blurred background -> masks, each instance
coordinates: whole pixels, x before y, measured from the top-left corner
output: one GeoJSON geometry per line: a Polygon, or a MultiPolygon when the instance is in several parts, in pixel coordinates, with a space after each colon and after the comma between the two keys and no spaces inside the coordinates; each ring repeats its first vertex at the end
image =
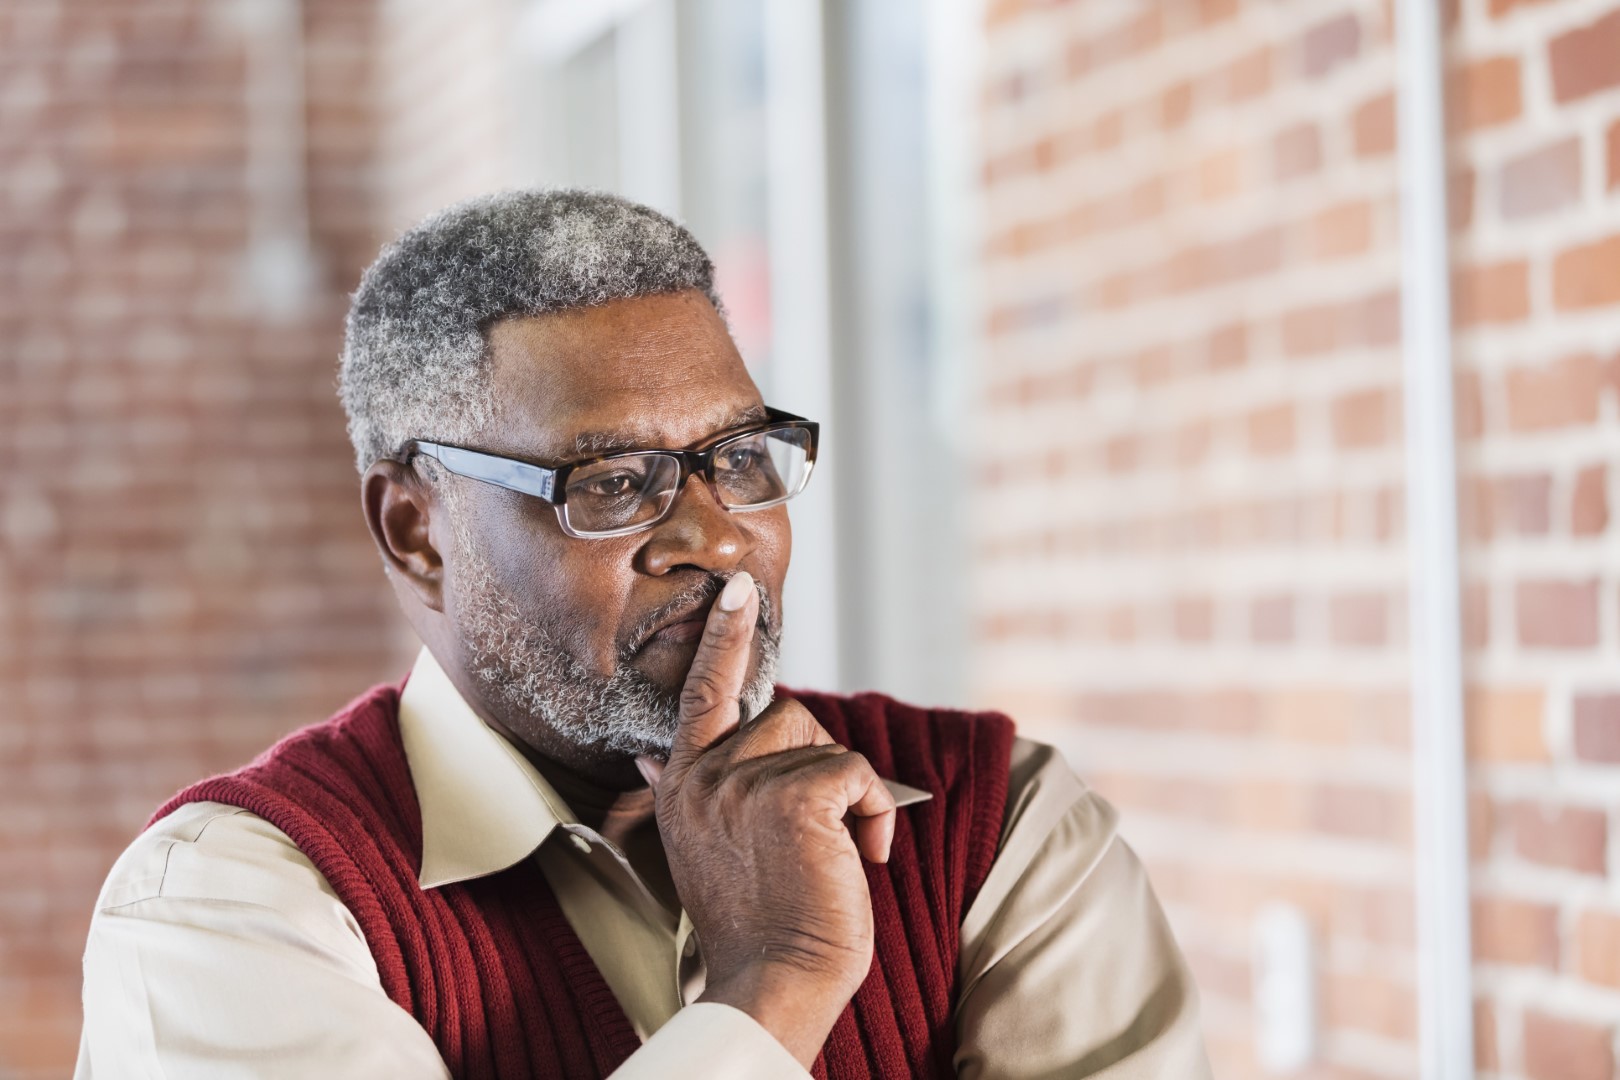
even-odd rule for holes
{"type": "Polygon", "coordinates": [[[1426,1009],[1460,1009],[1479,1075],[1514,1080],[1609,1080],[1620,1026],[1620,563],[1613,509],[1620,438],[1620,1],[1454,0],[1440,3],[1447,128],[1444,144],[1453,352],[1420,358],[1454,371],[1455,438],[1434,449],[1406,443],[1402,295],[1422,269],[1401,246],[1402,175],[1414,146],[1397,144],[1397,0],[155,0],[2,0],[0,41],[0,1078],[67,1075],[79,1035],[79,957],[97,887],[117,854],[165,796],[403,672],[414,652],[364,530],[334,382],[346,297],[381,242],[451,199],[513,184],[564,183],[617,189],[685,219],[715,257],[736,336],[770,402],[825,421],[824,473],[796,506],[786,681],[1005,709],[1120,807],[1198,977],[1218,1076],[1419,1077],[1426,1009]],[[1430,718],[1409,705],[1421,683],[1461,698],[1466,726],[1466,863],[1447,919],[1472,931],[1459,998],[1428,1000],[1415,912],[1434,900],[1412,822],[1464,764],[1416,751],[1430,718]],[[1414,464],[1456,453],[1457,496],[1416,502],[1459,536],[1438,563],[1414,561],[1406,505],[1414,464]],[[1455,578],[1461,663],[1414,658],[1408,599],[1455,578]]]}

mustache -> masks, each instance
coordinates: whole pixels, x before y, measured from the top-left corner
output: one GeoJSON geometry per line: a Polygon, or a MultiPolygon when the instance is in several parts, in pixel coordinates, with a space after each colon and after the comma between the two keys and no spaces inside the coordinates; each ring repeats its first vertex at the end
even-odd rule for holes
{"type": "MultiPolygon", "coordinates": [[[[619,660],[624,661],[634,657],[660,627],[680,615],[710,607],[734,574],[713,573],[692,583],[646,616],[628,636],[619,651],[619,660]]],[[[756,630],[775,643],[779,638],[775,608],[762,583],[756,578],[755,585],[759,600],[756,630]]]]}

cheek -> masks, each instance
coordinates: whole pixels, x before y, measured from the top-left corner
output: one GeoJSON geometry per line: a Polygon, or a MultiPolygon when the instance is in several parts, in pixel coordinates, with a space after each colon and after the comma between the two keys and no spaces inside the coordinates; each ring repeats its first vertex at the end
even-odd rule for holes
{"type": "Polygon", "coordinates": [[[614,569],[623,556],[610,550],[610,541],[583,543],[565,537],[525,532],[518,536],[506,534],[487,548],[495,565],[496,583],[524,620],[541,627],[579,659],[599,670],[610,665],[601,658],[613,656],[616,615],[623,608],[628,588],[627,576],[614,569]]]}
{"type": "Polygon", "coordinates": [[[779,593],[785,578],[791,554],[792,532],[790,520],[785,506],[760,512],[759,517],[763,519],[754,531],[756,545],[750,570],[758,578],[765,582],[776,600],[780,601],[779,593]]]}

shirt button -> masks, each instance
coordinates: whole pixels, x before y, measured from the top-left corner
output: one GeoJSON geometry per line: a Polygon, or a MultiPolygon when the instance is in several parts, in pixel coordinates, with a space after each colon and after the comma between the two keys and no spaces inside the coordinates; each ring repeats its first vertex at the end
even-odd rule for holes
{"type": "Polygon", "coordinates": [[[589,840],[578,834],[570,833],[570,838],[574,846],[583,853],[589,854],[591,850],[592,846],[589,840]]]}
{"type": "Polygon", "coordinates": [[[682,947],[682,953],[684,957],[691,958],[696,952],[697,943],[695,935],[689,935],[686,939],[682,947]]]}

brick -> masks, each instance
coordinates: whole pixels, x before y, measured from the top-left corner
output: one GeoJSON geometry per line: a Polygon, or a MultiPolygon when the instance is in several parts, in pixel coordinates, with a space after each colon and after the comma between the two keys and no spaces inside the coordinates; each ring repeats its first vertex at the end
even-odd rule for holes
{"type": "Polygon", "coordinates": [[[1311,787],[1311,827],[1326,834],[1403,844],[1409,837],[1411,816],[1410,799],[1404,791],[1324,782],[1311,787]]]}
{"type": "Polygon", "coordinates": [[[1499,1039],[1496,1011],[1489,1000],[1481,999],[1475,1001],[1473,1018],[1474,1050],[1475,1069],[1480,1072],[1495,1072],[1500,1068],[1499,1039]]]}
{"type": "Polygon", "coordinates": [[[1243,147],[1237,147],[1217,152],[1207,157],[1200,163],[1198,170],[1199,198],[1206,202],[1220,201],[1239,193],[1244,189],[1249,155],[1243,147]]]}
{"type": "Polygon", "coordinates": [[[1322,211],[1313,218],[1310,231],[1312,256],[1320,260],[1331,260],[1364,253],[1371,247],[1373,235],[1373,214],[1371,203],[1359,200],[1339,204],[1322,211]]]}
{"type": "Polygon", "coordinates": [[[1575,967],[1581,978],[1589,982],[1609,987],[1620,988],[1620,912],[1590,910],[1581,913],[1576,924],[1574,946],[1575,967]]]}
{"type": "Polygon", "coordinates": [[[1536,6],[1549,2],[1549,0],[1490,0],[1489,10],[1492,17],[1502,17],[1519,8],[1536,6]]]}
{"type": "Polygon", "coordinates": [[[1593,648],[1598,642],[1598,586],[1595,581],[1577,582],[1550,580],[1521,581],[1515,588],[1516,622],[1519,645],[1529,648],[1572,649],[1593,648]]]}
{"type": "Polygon", "coordinates": [[[1469,858],[1471,863],[1483,863],[1491,859],[1494,836],[1490,801],[1483,791],[1473,790],[1466,795],[1466,803],[1469,858]]]}
{"type": "Polygon", "coordinates": [[[1388,639],[1389,617],[1388,597],[1380,593],[1351,593],[1333,597],[1330,603],[1330,638],[1335,645],[1348,648],[1365,648],[1383,646],[1388,639]]]}
{"type": "Polygon", "coordinates": [[[1472,905],[1472,922],[1473,954],[1480,962],[1542,968],[1549,970],[1557,969],[1560,953],[1557,909],[1553,905],[1493,896],[1475,898],[1472,905]]]}
{"type": "Polygon", "coordinates": [[[1547,534],[1551,527],[1551,504],[1552,476],[1546,473],[1500,476],[1493,481],[1489,495],[1492,535],[1538,536],[1547,534]]]}
{"type": "Polygon", "coordinates": [[[1502,56],[1473,61],[1452,72],[1450,77],[1447,98],[1450,127],[1455,134],[1469,133],[1504,124],[1517,118],[1522,110],[1521,74],[1519,61],[1515,57],[1502,56]]]}
{"type": "Polygon", "coordinates": [[[1620,55],[1620,10],[1615,10],[1590,24],[1569,31],[1552,39],[1548,49],[1549,62],[1555,100],[1560,103],[1576,100],[1620,85],[1620,64],[1615,61],[1620,55]]]}
{"type": "Polygon", "coordinates": [[[1449,229],[1454,233],[1465,232],[1473,223],[1477,183],[1477,174],[1472,167],[1462,166],[1454,169],[1448,178],[1447,189],[1447,208],[1449,229]]]}
{"type": "Polygon", "coordinates": [[[1247,419],[1248,445],[1251,453],[1264,457],[1275,456],[1291,452],[1295,443],[1295,413],[1293,405],[1285,403],[1259,409],[1250,413],[1247,419]]]}
{"type": "Polygon", "coordinates": [[[1025,14],[1034,5],[1028,0],[991,0],[984,15],[984,20],[987,26],[996,27],[1015,20],[1025,14]]]}
{"type": "Polygon", "coordinates": [[[1285,181],[1316,172],[1321,167],[1322,159],[1320,133],[1315,124],[1301,123],[1285,129],[1276,136],[1273,143],[1273,174],[1278,181],[1285,181]]]}
{"type": "Polygon", "coordinates": [[[1269,92],[1272,86],[1272,49],[1268,46],[1262,46],[1236,59],[1228,68],[1225,77],[1225,94],[1228,102],[1235,104],[1262,97],[1269,92]]]}
{"type": "Polygon", "coordinates": [[[1166,186],[1163,177],[1154,176],[1133,187],[1128,196],[1127,214],[1130,222],[1138,223],[1162,216],[1166,205],[1166,186]]]}
{"type": "Polygon", "coordinates": [[[1212,283],[1227,283],[1246,280],[1273,272],[1283,265],[1284,231],[1280,226],[1268,226],[1239,237],[1214,250],[1211,277],[1212,283]]]}
{"type": "Polygon", "coordinates": [[[1141,451],[1141,441],[1133,435],[1121,435],[1108,440],[1105,445],[1105,462],[1107,470],[1113,474],[1125,474],[1134,471],[1140,463],[1141,451]]]}
{"type": "Polygon", "coordinates": [[[1361,42],[1361,24],[1355,13],[1345,13],[1309,28],[1301,38],[1300,59],[1302,73],[1308,78],[1321,78],[1359,54],[1361,42]]]}
{"type": "Polygon", "coordinates": [[[1379,157],[1394,153],[1397,135],[1395,98],[1392,92],[1386,92],[1370,99],[1356,108],[1351,116],[1352,138],[1355,154],[1359,157],[1379,157]]]}
{"type": "MultiPolygon", "coordinates": [[[[1384,971],[1323,974],[1322,1007],[1324,1022],[1336,1029],[1373,1036],[1398,1043],[1410,1043],[1415,1039],[1417,1010],[1414,987],[1384,971]]],[[[1264,1075],[1257,1072],[1247,1075],[1264,1075]]]]}
{"type": "Polygon", "coordinates": [[[1530,311],[1528,262],[1524,260],[1510,260],[1502,263],[1465,267],[1453,273],[1452,293],[1454,322],[1458,327],[1519,322],[1525,319],[1530,311]]]}
{"type": "MultiPolygon", "coordinates": [[[[1468,754],[1472,761],[1495,764],[1549,761],[1551,756],[1543,732],[1544,695],[1539,689],[1524,687],[1496,687],[1474,686],[1469,688],[1466,700],[1468,754]]],[[[1620,760],[1620,699],[1616,699],[1614,720],[1616,760],[1620,760]]]]}
{"type": "Polygon", "coordinates": [[[1463,644],[1466,649],[1475,650],[1484,649],[1490,642],[1490,628],[1489,591],[1487,584],[1480,582],[1470,582],[1463,587],[1460,600],[1463,631],[1463,644]]]}
{"type": "Polygon", "coordinates": [[[1600,810],[1529,802],[1517,802],[1505,807],[1502,815],[1514,850],[1520,857],[1533,862],[1588,874],[1601,875],[1606,874],[1607,815],[1600,810]]]}
{"type": "Polygon", "coordinates": [[[1575,246],[1557,254],[1553,266],[1553,305],[1560,311],[1582,310],[1595,307],[1620,304],[1620,233],[1589,244],[1575,246]]]}
{"type": "MultiPolygon", "coordinates": [[[[1362,708],[1357,696],[1342,686],[1323,686],[1287,687],[1270,695],[1266,712],[1266,731],[1278,739],[1317,745],[1352,745],[1362,736],[1362,708]]],[[[1279,597],[1257,602],[1272,605],[1280,613],[1287,598],[1279,597]]]]}
{"type": "Polygon", "coordinates": [[[1458,439],[1465,441],[1477,440],[1485,433],[1484,411],[1481,380],[1477,372],[1459,371],[1454,380],[1454,426],[1458,439]]]}
{"type": "Polygon", "coordinates": [[[1381,388],[1343,395],[1332,403],[1332,423],[1335,445],[1341,449],[1362,449],[1384,445],[1389,440],[1396,411],[1390,392],[1381,388]]]}
{"type": "Polygon", "coordinates": [[[1607,189],[1612,190],[1620,187],[1620,119],[1609,127],[1606,138],[1607,182],[1607,189]]]}
{"type": "Polygon", "coordinates": [[[1291,358],[1311,357],[1331,351],[1339,345],[1342,322],[1339,308],[1335,305],[1319,305],[1292,310],[1284,314],[1281,329],[1281,341],[1284,354],[1291,358]]]}
{"type": "Polygon", "coordinates": [[[1549,1015],[1532,1008],[1524,1013],[1522,1033],[1524,1069],[1529,1080],[1613,1080],[1615,1069],[1613,1050],[1614,1028],[1549,1015]]]}
{"type": "Polygon", "coordinates": [[[1293,642],[1295,634],[1296,601],[1291,595],[1261,597],[1253,601],[1250,608],[1250,633],[1252,640],[1260,644],[1283,644],[1293,642]]]}
{"type": "Polygon", "coordinates": [[[1183,597],[1176,600],[1173,611],[1173,625],[1176,638],[1183,642],[1209,642],[1214,634],[1214,605],[1209,597],[1183,597]]]}
{"type": "Polygon", "coordinates": [[[1609,521],[1606,465],[1593,465],[1580,470],[1576,478],[1572,501],[1570,528],[1573,535],[1578,537],[1600,535],[1607,529],[1609,521]]]}
{"type": "Polygon", "coordinates": [[[1210,334],[1207,349],[1207,363],[1211,372],[1226,372],[1242,367],[1248,360],[1248,332],[1245,324],[1235,323],[1219,327],[1210,334]]]}
{"type": "Polygon", "coordinates": [[[1371,347],[1394,345],[1399,341],[1401,333],[1401,313],[1399,292],[1389,288],[1346,304],[1341,313],[1343,331],[1347,343],[1371,347]]]}
{"type": "Polygon", "coordinates": [[[1148,348],[1136,354],[1131,360],[1131,365],[1135,383],[1143,389],[1169,382],[1175,376],[1175,353],[1170,347],[1161,345],[1148,348]]]}
{"type": "Polygon", "coordinates": [[[1496,533],[1495,516],[1495,494],[1494,487],[1489,478],[1475,476],[1461,478],[1458,490],[1458,517],[1459,531],[1466,543],[1485,544],[1494,538],[1496,533]]]}
{"type": "Polygon", "coordinates": [[[1590,354],[1577,354],[1544,366],[1513,369],[1507,373],[1505,388],[1509,428],[1519,432],[1537,432],[1567,427],[1596,424],[1599,413],[1599,400],[1604,373],[1598,358],[1590,354]]]}
{"type": "Polygon", "coordinates": [[[1178,466],[1188,468],[1197,465],[1207,458],[1213,442],[1213,426],[1208,419],[1198,419],[1184,425],[1177,431],[1175,456],[1178,466]]]}
{"type": "Polygon", "coordinates": [[[1119,145],[1123,137],[1124,127],[1124,114],[1118,109],[1113,109],[1099,116],[1095,123],[1092,134],[1092,145],[1099,151],[1111,150],[1119,145]]]}
{"type": "Polygon", "coordinates": [[[1511,220],[1540,215],[1577,203],[1581,195],[1581,155],[1579,139],[1571,137],[1509,160],[1502,168],[1499,185],[1499,209],[1504,218],[1511,220]]]}
{"type": "Polygon", "coordinates": [[[1173,131],[1185,125],[1192,115],[1194,98],[1192,82],[1184,80],[1173,85],[1164,91],[1160,99],[1159,110],[1159,124],[1162,130],[1173,131]]]}
{"type": "Polygon", "coordinates": [[[1620,694],[1580,694],[1573,701],[1573,745],[1575,757],[1580,760],[1608,764],[1620,764],[1620,694]]]}

